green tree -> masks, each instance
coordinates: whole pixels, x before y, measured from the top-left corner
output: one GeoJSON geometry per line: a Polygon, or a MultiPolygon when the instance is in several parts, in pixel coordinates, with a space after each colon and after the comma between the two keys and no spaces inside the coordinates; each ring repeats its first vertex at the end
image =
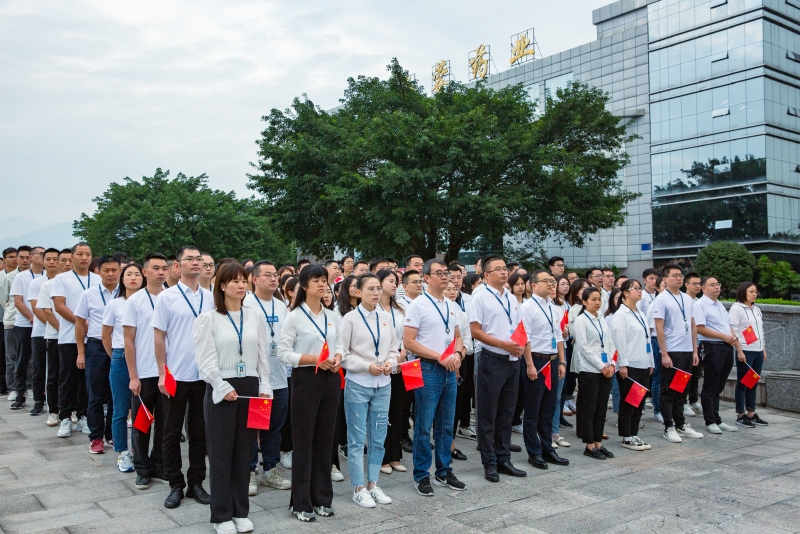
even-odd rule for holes
{"type": "Polygon", "coordinates": [[[576,83],[548,98],[546,109],[537,119],[535,106],[521,84],[494,91],[481,83],[471,88],[455,81],[431,97],[393,60],[388,67],[389,79],[350,77],[341,106],[330,114],[314,105],[307,97],[295,99],[290,110],[272,109],[259,143],[258,173],[250,176],[249,187],[264,194],[278,231],[294,239],[304,252],[330,257],[335,248],[357,248],[363,255],[384,254],[400,257],[413,252],[428,258],[443,251],[446,260],[456,259],[461,249],[474,247],[481,236],[494,243],[503,236],[525,231],[540,240],[552,235],[580,247],[588,234],[624,223],[625,204],[639,195],[625,191],[617,173],[630,161],[622,146],[634,138],[625,135],[625,125],[605,108],[610,98],[599,89],[576,83]]]}
{"type": "Polygon", "coordinates": [[[770,297],[790,299],[792,289],[800,289],[800,274],[794,271],[790,263],[783,261],[778,261],[774,262],[764,255],[759,258],[756,268],[758,275],[758,285],[760,290],[770,297]]]}
{"type": "Polygon", "coordinates": [[[169,171],[163,171],[159,168],[152,177],[144,176],[140,182],[126,177],[123,184],[112,183],[104,193],[93,200],[98,206],[92,217],[84,213],[73,225],[75,235],[89,243],[94,253],[109,253],[119,250],[139,259],[154,251],[170,255],[183,245],[192,244],[216,257],[244,257],[267,258],[278,263],[296,259],[296,253],[293,247],[277,238],[266,218],[264,201],[251,198],[238,200],[234,193],[209,189],[206,174],[190,178],[181,173],[169,180],[169,171]]]}
{"type": "Polygon", "coordinates": [[[720,283],[722,291],[722,296],[726,296],[736,289],[741,282],[753,280],[754,269],[756,261],[752,253],[747,250],[743,245],[730,241],[720,241],[706,246],[700,250],[694,263],[695,270],[702,276],[714,276],[720,283]]]}

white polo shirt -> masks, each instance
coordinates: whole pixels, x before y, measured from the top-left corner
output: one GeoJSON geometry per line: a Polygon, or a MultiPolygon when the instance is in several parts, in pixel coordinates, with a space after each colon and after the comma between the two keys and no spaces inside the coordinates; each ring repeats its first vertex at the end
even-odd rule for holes
{"type": "Polygon", "coordinates": [[[558,343],[563,343],[563,337],[560,331],[560,321],[563,316],[563,312],[551,302],[549,298],[544,299],[533,293],[531,298],[524,302],[521,307],[521,318],[530,342],[532,352],[551,355],[558,353],[558,343]]]}
{"type": "Polygon", "coordinates": [[[88,327],[86,333],[87,338],[101,339],[103,319],[106,307],[110,302],[116,298],[119,290],[118,285],[114,290],[110,291],[101,283],[82,293],[77,307],[73,312],[77,317],[88,320],[88,327]]]}
{"type": "Polygon", "coordinates": [[[261,300],[253,292],[245,296],[243,306],[255,310],[259,318],[265,321],[267,328],[267,337],[270,348],[269,352],[270,386],[274,390],[288,387],[286,366],[280,361],[277,351],[277,346],[280,340],[282,328],[288,312],[286,305],[280,300],[274,297],[269,300],[261,300]]]}
{"type": "Polygon", "coordinates": [[[458,305],[443,296],[441,301],[436,299],[427,293],[423,293],[411,302],[406,309],[405,320],[405,326],[417,329],[416,341],[428,349],[440,354],[448,347],[455,337],[455,331],[458,326],[458,321],[455,311],[458,305]]]}
{"type": "Polygon", "coordinates": [[[154,331],[151,323],[154,311],[155,304],[163,292],[153,296],[144,288],[131,295],[125,302],[124,310],[122,314],[122,327],[128,326],[137,328],[134,340],[137,373],[138,379],[159,377],[154,348],[154,331]]]}
{"type": "MultiPolygon", "coordinates": [[[[696,325],[702,325],[709,329],[726,335],[730,335],[731,330],[728,312],[720,301],[715,301],[704,295],[694,303],[694,317],[696,325]]],[[[698,341],[719,341],[721,340],[700,335],[698,332],[698,341]]]]}
{"type": "MultiPolygon", "coordinates": [[[[74,270],[56,276],[53,281],[51,289],[51,297],[65,297],[67,308],[74,312],[76,310],[82,295],[85,290],[100,284],[100,276],[89,272],[87,276],[79,276],[74,270]]],[[[58,341],[59,344],[67,344],[76,343],[75,334],[75,324],[65,320],[60,320],[60,325],[58,341]]]]}
{"type": "MultiPolygon", "coordinates": [[[[52,300],[51,295],[52,286],[55,278],[53,278],[44,282],[39,290],[37,302],[37,309],[50,309],[55,316],[59,324],[60,327],[64,322],[60,315],[55,311],[52,300]]],[[[59,336],[59,331],[48,322],[45,326],[44,338],[47,340],[57,340],[59,336]]]]}
{"type": "Polygon", "coordinates": [[[694,302],[692,298],[682,292],[674,296],[669,290],[665,290],[657,296],[653,304],[652,316],[656,319],[664,319],[664,332],[666,340],[666,351],[685,352],[693,352],[694,348],[692,338],[691,323],[694,311],[694,302]]]}
{"type": "Polygon", "coordinates": [[[164,290],[155,304],[155,308],[152,320],[152,327],[166,332],[166,364],[176,381],[199,381],[200,377],[195,358],[195,345],[192,333],[195,320],[201,313],[214,309],[213,294],[199,286],[196,293],[181,281],[174,286],[164,290]]]}
{"type": "Polygon", "coordinates": [[[112,349],[124,349],[124,335],[122,322],[123,314],[125,310],[126,300],[124,297],[118,297],[109,302],[104,311],[102,321],[102,326],[109,326],[113,327],[112,334],[112,349]]]}
{"type": "MultiPolygon", "coordinates": [[[[31,312],[31,306],[27,298],[29,286],[35,279],[43,277],[44,272],[37,275],[32,272],[33,271],[29,269],[19,273],[14,279],[9,292],[9,299],[13,301],[15,296],[20,296],[27,307],[31,312]]],[[[32,323],[21,314],[17,312],[15,315],[14,325],[16,327],[32,328],[32,323]]]]}
{"type": "MultiPolygon", "coordinates": [[[[38,305],[39,294],[41,288],[48,279],[45,273],[44,276],[40,276],[31,281],[28,288],[27,296],[25,299],[29,307],[32,311],[31,301],[36,300],[38,305]]],[[[33,329],[32,332],[31,337],[44,337],[47,326],[34,315],[33,329]]]]}
{"type": "Polygon", "coordinates": [[[652,313],[652,305],[658,295],[655,291],[651,294],[644,287],[642,290],[642,299],[637,303],[637,307],[642,314],[647,318],[647,323],[651,337],[656,335],[654,319],[652,313]]]}
{"type": "MultiPolygon", "coordinates": [[[[485,291],[481,292],[470,301],[470,312],[469,316],[470,322],[480,324],[483,332],[502,341],[509,341],[511,335],[517,327],[520,321],[520,306],[515,297],[511,296],[509,290],[503,290],[502,295],[495,289],[487,286],[485,291]]],[[[508,355],[510,361],[515,361],[520,358],[512,356],[505,350],[498,347],[485,345],[475,340],[475,345],[499,354],[508,355]]]]}

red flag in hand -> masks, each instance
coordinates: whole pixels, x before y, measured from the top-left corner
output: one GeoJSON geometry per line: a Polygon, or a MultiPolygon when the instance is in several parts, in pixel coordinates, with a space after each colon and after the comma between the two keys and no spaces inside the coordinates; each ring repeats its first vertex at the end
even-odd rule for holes
{"type": "Polygon", "coordinates": [[[145,433],[149,432],[152,422],[153,424],[154,418],[152,415],[147,409],[144,403],[141,403],[134,422],[132,426],[141,432],[145,433]]]}
{"type": "Polygon", "coordinates": [[[618,351],[615,350],[615,352],[612,358],[612,361],[616,363],[618,360],[618,351]]]}
{"type": "Polygon", "coordinates": [[[569,312],[565,310],[564,314],[560,322],[560,327],[562,332],[566,327],[568,323],[568,319],[569,312]]]}
{"type": "Polygon", "coordinates": [[[642,401],[645,396],[648,389],[643,386],[637,382],[632,380],[634,384],[629,391],[624,401],[633,406],[637,408],[640,406],[642,401]]]}
{"type": "Polygon", "coordinates": [[[743,337],[746,344],[749,345],[755,343],[759,339],[756,334],[752,326],[747,326],[749,327],[742,332],[743,337]]]}
{"type": "Polygon", "coordinates": [[[528,336],[522,321],[520,321],[518,325],[509,339],[521,347],[525,347],[528,341],[528,336]]]}
{"type": "Polygon", "coordinates": [[[675,367],[675,373],[673,378],[669,386],[669,388],[674,390],[682,394],[691,378],[691,374],[675,367]]]}
{"type": "Polygon", "coordinates": [[[344,373],[343,368],[341,368],[339,369],[340,381],[340,389],[345,389],[345,377],[344,373]]]}
{"type": "Polygon", "coordinates": [[[751,368],[750,368],[748,372],[742,378],[740,382],[744,385],[749,389],[754,388],[757,384],[761,376],[751,368]]]}
{"type": "Polygon", "coordinates": [[[544,383],[548,390],[552,390],[551,375],[551,365],[552,361],[550,361],[541,368],[538,372],[544,376],[544,383]]]}
{"type": "Polygon", "coordinates": [[[175,396],[177,388],[177,383],[174,377],[171,372],[165,364],[164,369],[165,367],[165,388],[167,392],[170,396],[175,396]]]}
{"type": "Polygon", "coordinates": [[[318,371],[319,365],[324,361],[329,358],[330,354],[328,344],[326,339],[321,350],[315,369],[315,375],[318,371]]]}
{"type": "Polygon", "coordinates": [[[440,357],[440,362],[443,361],[454,354],[455,352],[455,341],[456,343],[455,337],[453,340],[448,346],[445,350],[440,357]]]}
{"type": "Polygon", "coordinates": [[[417,360],[414,360],[400,364],[401,372],[406,391],[409,391],[423,386],[424,384],[421,367],[417,360]]]}
{"type": "Polygon", "coordinates": [[[265,398],[250,398],[249,401],[248,417],[247,422],[247,428],[264,430],[268,430],[270,426],[270,421],[272,405],[272,400],[265,398]]]}

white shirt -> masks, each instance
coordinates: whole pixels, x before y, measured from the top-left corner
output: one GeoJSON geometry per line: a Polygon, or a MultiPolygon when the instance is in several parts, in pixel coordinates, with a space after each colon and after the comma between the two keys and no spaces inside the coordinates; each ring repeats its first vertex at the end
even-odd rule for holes
{"type": "Polygon", "coordinates": [[[762,312],[757,306],[750,307],[739,302],[732,304],[729,313],[729,321],[739,341],[743,351],[763,351],[764,347],[764,332],[762,312]],[[748,345],[745,341],[742,332],[752,325],[754,333],[759,339],[752,344],[748,345]]]}
{"type": "Polygon", "coordinates": [[[550,355],[557,354],[558,343],[563,343],[563,338],[560,328],[560,322],[563,314],[548,298],[544,299],[533,293],[531,298],[524,302],[521,308],[521,316],[531,347],[531,352],[550,355]]]}
{"type": "MultiPolygon", "coordinates": [[[[44,272],[37,275],[29,269],[18,274],[11,285],[9,293],[9,300],[15,301],[14,296],[20,296],[30,312],[32,309],[27,297],[30,284],[37,278],[43,278],[44,272]]],[[[30,328],[34,325],[20,313],[15,313],[14,326],[19,327],[30,328]]]]}
{"type": "MultiPolygon", "coordinates": [[[[283,327],[277,353],[284,364],[294,367],[300,367],[300,359],[303,354],[318,356],[327,340],[330,357],[332,358],[337,354],[343,354],[339,329],[339,321],[334,311],[328,309],[323,306],[320,314],[314,314],[305,302],[287,314],[283,327]]],[[[304,365],[302,367],[316,367],[316,363],[304,365]]]]}
{"type": "MultiPolygon", "coordinates": [[[[51,297],[65,297],[66,307],[73,312],[76,310],[82,295],[85,290],[100,284],[100,276],[89,272],[86,276],[79,276],[74,270],[69,272],[61,273],[54,278],[51,289],[51,297]]],[[[76,343],[75,334],[75,327],[74,323],[64,320],[60,320],[58,344],[67,344],[76,343]]]]}
{"type": "Polygon", "coordinates": [[[17,311],[15,306],[14,299],[10,297],[10,293],[11,287],[16,276],[20,273],[19,268],[17,268],[9,272],[7,272],[0,283],[0,305],[2,305],[3,311],[3,322],[5,327],[10,328],[14,325],[17,311]]]}
{"type": "Polygon", "coordinates": [[[342,367],[347,370],[346,379],[367,388],[374,388],[388,386],[392,377],[385,375],[374,376],[369,371],[369,366],[374,363],[380,366],[387,362],[396,365],[399,345],[396,338],[395,330],[392,326],[390,315],[378,306],[370,312],[360,303],[357,309],[345,315],[341,322],[341,341],[343,349],[342,367]],[[378,341],[377,355],[375,345],[378,341]]]}
{"type": "Polygon", "coordinates": [[[426,348],[440,354],[448,347],[455,337],[455,332],[459,325],[455,310],[458,306],[447,298],[437,299],[426,293],[424,293],[411,302],[406,309],[405,326],[416,329],[416,341],[426,348]],[[446,326],[443,317],[448,321],[446,326]]]}
{"type": "Polygon", "coordinates": [[[412,301],[406,294],[400,296],[396,296],[396,300],[399,306],[400,306],[405,309],[407,309],[408,305],[410,305],[412,301]]]}
{"type": "Polygon", "coordinates": [[[258,299],[255,294],[248,294],[245,298],[243,304],[246,308],[255,310],[259,318],[263,320],[267,328],[267,340],[270,348],[269,352],[270,384],[272,390],[283,389],[288,387],[286,367],[278,357],[277,347],[280,340],[282,328],[288,313],[286,306],[281,300],[274,298],[268,301],[258,299]]]}
{"type": "Polygon", "coordinates": [[[639,311],[633,311],[623,303],[614,315],[615,319],[609,325],[613,341],[619,354],[617,365],[621,367],[630,367],[644,369],[649,367],[654,368],[654,360],[651,343],[651,339],[645,316],[639,311]]]}
{"type": "Polygon", "coordinates": [[[652,317],[664,320],[664,332],[666,340],[666,351],[685,352],[694,352],[691,324],[694,310],[694,302],[692,298],[682,292],[674,296],[669,290],[665,290],[657,296],[653,305],[652,317]]]}
{"type": "Polygon", "coordinates": [[[656,336],[655,323],[652,314],[652,305],[657,295],[655,291],[651,294],[643,287],[641,300],[637,304],[637,309],[644,314],[647,319],[651,337],[656,336]]]}
{"type": "Polygon", "coordinates": [[[123,296],[111,300],[105,308],[102,320],[102,326],[113,326],[112,337],[112,349],[124,349],[124,337],[122,320],[126,305],[126,300],[123,296]]]}
{"type": "MultiPolygon", "coordinates": [[[[456,303],[460,308],[461,311],[467,316],[469,316],[469,307],[472,296],[466,293],[459,291],[459,294],[461,298],[461,304],[456,303]]],[[[463,331],[462,334],[463,336],[463,331]]]]}
{"type": "MultiPolygon", "coordinates": [[[[38,300],[41,287],[49,280],[46,275],[40,276],[30,282],[25,300],[32,311],[31,301],[38,300]]],[[[32,332],[31,337],[44,337],[47,326],[34,315],[33,329],[32,332]]]]}
{"type": "MultiPolygon", "coordinates": [[[[487,286],[486,290],[473,297],[470,304],[470,322],[480,324],[483,332],[502,341],[509,341],[511,335],[517,327],[520,321],[520,305],[510,291],[504,289],[502,295],[495,289],[487,286]]],[[[477,346],[502,355],[508,355],[510,361],[516,361],[520,358],[513,356],[507,351],[498,347],[486,345],[477,341],[477,346]]]]}
{"type": "MultiPolygon", "coordinates": [[[[37,309],[50,309],[61,326],[64,322],[60,315],[55,310],[51,296],[52,286],[55,278],[53,278],[44,282],[39,290],[37,302],[37,309]]],[[[45,326],[44,338],[48,340],[56,339],[57,340],[59,336],[59,331],[48,322],[45,326]]]]}
{"type": "Polygon", "coordinates": [[[604,318],[594,316],[586,311],[575,318],[574,327],[575,342],[573,354],[573,361],[577,372],[584,372],[599,373],[608,364],[614,365],[613,358],[616,347],[610,333],[610,329],[604,318]],[[601,358],[604,352],[606,356],[606,362],[601,358]]]}
{"type": "Polygon", "coordinates": [[[149,294],[146,288],[142,288],[127,299],[122,316],[122,325],[136,328],[134,342],[135,356],[137,375],[139,379],[159,377],[154,348],[154,331],[152,327],[152,320],[155,304],[163,292],[155,295],[149,294]]]}
{"type": "Polygon", "coordinates": [[[84,291],[74,312],[75,316],[84,319],[88,320],[88,327],[86,331],[86,337],[89,338],[101,339],[103,319],[106,307],[111,301],[115,299],[118,293],[118,287],[111,291],[101,284],[99,284],[86,291],[84,291]]]}
{"type": "Polygon", "coordinates": [[[166,364],[176,381],[183,381],[188,382],[200,380],[195,357],[195,344],[192,332],[193,326],[197,316],[214,308],[213,296],[211,292],[199,286],[196,292],[192,290],[185,284],[179,281],[176,285],[161,292],[160,297],[156,302],[151,324],[153,328],[166,332],[166,364]]]}
{"type": "Polygon", "coordinates": [[[605,289],[605,288],[600,287],[601,297],[601,307],[599,312],[601,316],[605,316],[605,314],[608,308],[609,300],[610,296],[610,292],[605,289]]]}
{"type": "Polygon", "coordinates": [[[405,314],[404,315],[405,308],[401,307],[402,311],[395,308],[391,305],[388,311],[382,308],[380,304],[377,304],[379,308],[391,316],[392,324],[398,344],[398,350],[402,349],[403,345],[404,322],[405,314]]]}
{"type": "MultiPolygon", "coordinates": [[[[695,302],[693,315],[697,326],[702,325],[713,331],[727,335],[730,335],[730,322],[728,312],[720,301],[715,301],[704,295],[695,302]]],[[[698,341],[719,341],[721,340],[700,335],[698,332],[698,341]]]]}
{"type": "Polygon", "coordinates": [[[458,308],[456,312],[459,322],[459,328],[462,335],[462,339],[464,348],[464,355],[474,354],[474,341],[471,335],[470,322],[467,313],[458,308]]]}

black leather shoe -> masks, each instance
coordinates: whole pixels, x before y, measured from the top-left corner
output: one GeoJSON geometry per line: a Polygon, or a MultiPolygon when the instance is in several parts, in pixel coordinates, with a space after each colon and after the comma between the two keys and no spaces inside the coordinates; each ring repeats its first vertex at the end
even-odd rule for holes
{"type": "Polygon", "coordinates": [[[184,497],[184,493],[182,488],[178,487],[172,487],[170,493],[164,503],[164,507],[172,509],[176,508],[180,505],[181,501],[184,497]]]}
{"type": "Polygon", "coordinates": [[[524,477],[528,474],[524,471],[515,467],[510,461],[500,463],[497,467],[497,472],[514,477],[524,477]]]}
{"type": "Polygon", "coordinates": [[[561,457],[556,453],[554,452],[550,454],[543,454],[542,456],[545,461],[549,464],[553,464],[558,465],[565,466],[569,465],[569,460],[561,457]]]}
{"type": "Polygon", "coordinates": [[[603,446],[601,446],[598,450],[607,458],[614,458],[614,454],[612,453],[603,446]]]}
{"type": "Polygon", "coordinates": [[[452,458],[461,461],[466,461],[467,459],[466,455],[457,448],[453,449],[452,454],[451,453],[452,458]]]}
{"type": "Polygon", "coordinates": [[[408,453],[412,453],[413,451],[413,443],[411,439],[409,438],[403,438],[401,441],[401,446],[402,450],[408,453]]]}
{"type": "Polygon", "coordinates": [[[522,450],[521,446],[513,444],[510,444],[509,446],[509,450],[512,452],[521,452],[522,450]]]}
{"type": "Polygon", "coordinates": [[[543,455],[534,455],[533,457],[529,457],[528,462],[530,464],[536,468],[541,469],[548,469],[549,466],[542,456],[543,455]]]}
{"type": "Polygon", "coordinates": [[[211,502],[210,496],[199,483],[198,485],[191,486],[186,493],[186,497],[190,498],[194,498],[199,504],[209,505],[211,502]]]}
{"type": "Polygon", "coordinates": [[[563,427],[568,428],[572,428],[575,426],[572,424],[564,418],[562,417],[560,421],[560,426],[563,427]]]}
{"type": "Polygon", "coordinates": [[[583,454],[592,458],[599,460],[605,460],[607,457],[596,448],[595,449],[591,449],[585,448],[583,454]]]}
{"type": "Polygon", "coordinates": [[[485,479],[491,482],[499,482],[500,478],[498,472],[497,466],[493,465],[485,465],[484,468],[484,473],[485,479]]]}

